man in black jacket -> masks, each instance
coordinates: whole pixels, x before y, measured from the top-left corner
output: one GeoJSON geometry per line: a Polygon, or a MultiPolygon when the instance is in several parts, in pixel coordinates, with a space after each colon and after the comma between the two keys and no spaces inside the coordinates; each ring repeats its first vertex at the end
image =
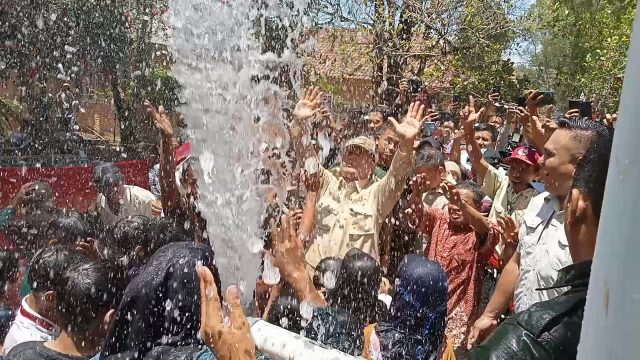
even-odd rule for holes
{"type": "Polygon", "coordinates": [[[552,288],[571,287],[568,291],[553,299],[535,304],[528,309],[509,318],[496,329],[495,333],[472,353],[472,359],[510,359],[575,359],[579,342],[592,261],[594,253],[612,145],[613,129],[601,123],[595,123],[592,135],[587,138],[589,145],[575,170],[572,188],[565,202],[565,229],[573,264],[560,270],[558,278],[552,288]]]}

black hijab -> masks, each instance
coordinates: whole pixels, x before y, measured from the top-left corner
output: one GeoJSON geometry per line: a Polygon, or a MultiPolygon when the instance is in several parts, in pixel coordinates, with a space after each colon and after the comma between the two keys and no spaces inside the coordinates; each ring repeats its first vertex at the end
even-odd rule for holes
{"type": "Polygon", "coordinates": [[[335,288],[327,292],[328,307],[315,309],[311,320],[305,329],[305,336],[311,339],[354,356],[361,356],[364,343],[364,327],[376,322],[376,312],[378,303],[377,294],[381,279],[381,270],[375,259],[362,251],[354,248],[348,251],[341,263],[339,274],[335,288]]]}
{"type": "Polygon", "coordinates": [[[439,357],[441,349],[444,343],[444,333],[446,324],[448,293],[448,280],[445,273],[438,263],[415,254],[410,254],[405,257],[398,270],[395,284],[396,292],[393,298],[387,321],[378,323],[376,327],[376,332],[380,340],[383,360],[433,360],[439,357]]]}
{"type": "Polygon", "coordinates": [[[189,242],[171,243],[160,249],[151,257],[138,276],[133,279],[128,285],[115,317],[114,323],[105,341],[101,357],[128,359],[156,358],[160,348],[172,358],[182,358],[200,350],[203,344],[198,338],[200,323],[200,298],[199,281],[195,265],[200,262],[212,270],[219,290],[220,282],[214,259],[214,253],[211,246],[189,242]]]}

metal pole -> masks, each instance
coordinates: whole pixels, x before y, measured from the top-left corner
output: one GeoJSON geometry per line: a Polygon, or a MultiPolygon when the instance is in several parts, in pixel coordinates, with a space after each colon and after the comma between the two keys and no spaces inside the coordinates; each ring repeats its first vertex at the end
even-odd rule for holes
{"type": "Polygon", "coordinates": [[[640,4],[638,2],[629,52],[614,143],[596,249],[589,287],[580,343],[578,349],[578,358],[582,360],[591,360],[640,359],[640,279],[640,243],[637,210],[640,203],[640,190],[637,183],[640,178],[640,143],[637,138],[640,133],[640,103],[637,98],[640,92],[640,4]]]}

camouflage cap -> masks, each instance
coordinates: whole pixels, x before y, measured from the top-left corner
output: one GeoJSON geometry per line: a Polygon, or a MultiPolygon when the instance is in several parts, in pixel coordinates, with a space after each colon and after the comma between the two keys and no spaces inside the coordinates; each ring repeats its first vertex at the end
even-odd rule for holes
{"type": "Polygon", "coordinates": [[[347,150],[350,146],[357,146],[363,148],[369,152],[373,155],[375,155],[376,146],[374,140],[368,137],[364,136],[358,136],[347,141],[343,148],[343,152],[347,150]]]}

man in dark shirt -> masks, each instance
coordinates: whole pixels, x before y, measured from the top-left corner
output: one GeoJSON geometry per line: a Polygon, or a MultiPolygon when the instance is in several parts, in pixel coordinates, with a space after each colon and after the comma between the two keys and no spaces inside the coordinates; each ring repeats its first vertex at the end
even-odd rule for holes
{"type": "Polygon", "coordinates": [[[56,282],[58,288],[55,295],[56,310],[52,320],[60,327],[61,332],[58,338],[46,342],[36,341],[24,342],[12,348],[6,356],[6,360],[35,360],[88,359],[97,353],[114,314],[114,308],[120,297],[121,290],[120,281],[114,281],[115,272],[108,265],[85,258],[84,261],[70,264],[56,282]]]}
{"type": "Polygon", "coordinates": [[[584,140],[590,144],[575,170],[572,188],[565,202],[565,229],[573,264],[560,270],[557,281],[551,288],[570,288],[567,292],[553,299],[535,304],[525,311],[510,317],[496,329],[495,333],[472,353],[472,359],[537,359],[576,359],[592,262],[594,253],[613,139],[613,129],[599,122],[584,118],[586,127],[593,130],[584,132],[584,140]]]}

